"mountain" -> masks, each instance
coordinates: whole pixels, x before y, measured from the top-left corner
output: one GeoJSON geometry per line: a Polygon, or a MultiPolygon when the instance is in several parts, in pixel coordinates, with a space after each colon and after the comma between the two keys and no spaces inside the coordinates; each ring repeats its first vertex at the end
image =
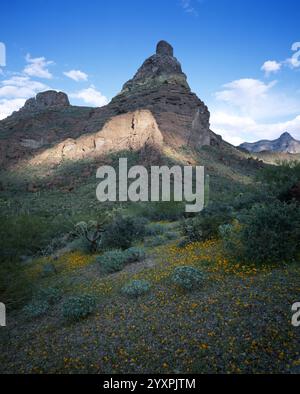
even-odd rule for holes
{"type": "Polygon", "coordinates": [[[288,132],[284,132],[278,139],[274,140],[262,140],[252,143],[248,143],[246,142],[241,144],[239,147],[245,149],[250,152],[261,152],[266,151],[277,152],[281,152],[295,154],[300,153],[300,141],[294,139],[288,132]]]}
{"type": "Polygon", "coordinates": [[[147,145],[179,147],[186,146],[197,148],[207,145],[217,145],[222,143],[221,137],[214,134],[210,129],[210,114],[206,106],[191,90],[179,62],[174,56],[172,46],[165,41],[160,41],[157,45],[155,54],[146,59],[132,79],[125,83],[120,93],[115,96],[108,105],[100,108],[70,106],[67,95],[62,92],[49,91],[40,93],[34,98],[29,99],[21,109],[0,122],[0,165],[5,166],[13,162],[30,159],[35,164],[47,162],[57,164],[66,159],[78,159],[96,157],[107,152],[125,150],[137,150],[147,145]]]}

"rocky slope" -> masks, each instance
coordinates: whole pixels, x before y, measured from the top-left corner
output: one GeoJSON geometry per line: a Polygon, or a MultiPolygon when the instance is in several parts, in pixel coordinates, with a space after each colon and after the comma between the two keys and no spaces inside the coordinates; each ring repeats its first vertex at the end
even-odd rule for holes
{"type": "Polygon", "coordinates": [[[46,161],[57,163],[64,159],[79,159],[92,156],[97,156],[112,150],[129,149],[139,149],[146,144],[159,145],[165,144],[175,147],[186,145],[197,148],[206,145],[214,145],[222,143],[220,138],[211,131],[209,122],[210,114],[206,106],[190,89],[180,64],[173,54],[173,48],[166,41],[160,41],[157,45],[155,54],[146,59],[133,78],[125,83],[120,93],[106,106],[99,108],[77,107],[70,105],[67,95],[61,92],[50,91],[39,93],[36,97],[28,100],[22,109],[0,122],[0,164],[4,166],[23,159],[31,159],[35,164],[46,161]]]}
{"type": "Polygon", "coordinates": [[[289,133],[285,132],[278,139],[274,140],[261,140],[257,142],[251,143],[244,143],[239,146],[244,149],[250,152],[261,152],[266,151],[277,152],[281,152],[295,154],[300,153],[300,142],[293,138],[289,133]]]}

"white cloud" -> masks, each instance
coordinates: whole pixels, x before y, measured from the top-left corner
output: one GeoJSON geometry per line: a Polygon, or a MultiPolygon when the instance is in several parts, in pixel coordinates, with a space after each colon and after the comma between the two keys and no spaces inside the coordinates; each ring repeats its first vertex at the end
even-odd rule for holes
{"type": "Polygon", "coordinates": [[[265,121],[279,117],[294,115],[299,114],[300,102],[300,98],[294,97],[277,92],[273,89],[277,83],[277,81],[271,81],[269,84],[259,80],[247,78],[234,81],[227,84],[223,85],[223,89],[215,94],[216,99],[224,104],[226,112],[231,112],[234,110],[238,116],[240,115],[253,118],[257,120],[261,120],[265,121]]]}
{"type": "Polygon", "coordinates": [[[54,62],[52,61],[47,61],[45,57],[33,58],[28,53],[26,56],[26,60],[28,64],[24,69],[24,73],[32,77],[36,77],[40,78],[51,79],[53,76],[48,69],[47,66],[54,64],[54,62]]]}
{"type": "Polygon", "coordinates": [[[85,73],[79,70],[71,70],[67,72],[62,73],[66,76],[76,81],[87,81],[88,77],[89,76],[85,73]]]}
{"type": "Polygon", "coordinates": [[[223,89],[215,94],[216,99],[215,108],[211,107],[211,121],[212,129],[217,133],[222,135],[224,139],[235,145],[237,145],[245,141],[254,141],[267,138],[272,139],[277,138],[283,131],[288,131],[297,138],[300,138],[300,99],[299,95],[287,95],[283,92],[279,92],[274,88],[277,81],[267,83],[254,79],[240,79],[223,85],[223,89]]]}
{"type": "Polygon", "coordinates": [[[92,84],[89,88],[81,90],[77,92],[70,94],[70,97],[83,100],[85,103],[90,105],[100,107],[106,105],[108,102],[107,97],[103,96],[101,92],[96,90],[96,89],[92,84]]]}
{"type": "Polygon", "coordinates": [[[295,52],[292,57],[287,59],[286,62],[291,68],[296,68],[300,67],[300,42],[296,42],[292,44],[291,50],[295,52]]]}
{"type": "MultiPolygon", "coordinates": [[[[193,0],[180,0],[181,5],[185,12],[193,15],[198,16],[198,13],[196,9],[193,5],[193,0]]],[[[200,2],[199,0],[197,1],[200,2]]]]}
{"type": "Polygon", "coordinates": [[[238,145],[243,142],[252,142],[263,139],[277,139],[284,131],[290,132],[296,139],[300,139],[300,115],[297,116],[287,121],[282,122],[260,123],[249,117],[237,116],[224,112],[212,112],[211,117],[211,127],[216,133],[221,134],[224,139],[234,145],[238,145]]]}
{"type": "Polygon", "coordinates": [[[47,90],[48,86],[40,82],[31,80],[29,77],[19,76],[13,76],[12,78],[5,80],[1,81],[0,92],[0,97],[7,98],[5,99],[12,98],[27,98],[35,96],[37,92],[47,90]]]}
{"type": "Polygon", "coordinates": [[[280,70],[282,65],[276,61],[273,61],[269,60],[265,62],[261,68],[261,70],[265,72],[267,76],[271,74],[271,73],[275,73],[279,71],[280,70]]]}
{"type": "Polygon", "coordinates": [[[3,119],[12,114],[12,112],[16,111],[21,108],[24,104],[26,100],[21,98],[16,98],[18,99],[0,99],[0,120],[3,119]]]}
{"type": "Polygon", "coordinates": [[[14,76],[9,79],[3,80],[0,83],[0,119],[3,119],[8,116],[14,111],[20,109],[28,98],[33,97],[40,91],[48,90],[50,88],[48,86],[40,82],[31,80],[28,76],[14,76]]]}

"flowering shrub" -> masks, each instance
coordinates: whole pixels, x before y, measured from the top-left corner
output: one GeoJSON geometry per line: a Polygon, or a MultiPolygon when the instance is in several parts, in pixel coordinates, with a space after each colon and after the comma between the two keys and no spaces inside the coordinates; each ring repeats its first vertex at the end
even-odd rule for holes
{"type": "Polygon", "coordinates": [[[31,318],[35,318],[43,315],[48,311],[49,307],[49,303],[46,301],[34,301],[30,303],[23,308],[23,311],[27,317],[31,318]]]}
{"type": "Polygon", "coordinates": [[[204,280],[204,276],[202,272],[196,268],[195,268],[191,266],[183,266],[181,267],[176,267],[173,273],[171,278],[174,284],[184,289],[185,290],[190,291],[201,286],[204,280]]]}
{"type": "Polygon", "coordinates": [[[150,289],[151,287],[150,282],[149,282],[145,280],[132,280],[121,289],[122,293],[130,297],[137,297],[147,293],[150,289]]]}
{"type": "Polygon", "coordinates": [[[96,301],[95,297],[85,294],[87,295],[74,296],[70,297],[67,301],[64,302],[62,311],[63,315],[67,319],[76,321],[86,317],[94,311],[96,306],[96,301]]]}

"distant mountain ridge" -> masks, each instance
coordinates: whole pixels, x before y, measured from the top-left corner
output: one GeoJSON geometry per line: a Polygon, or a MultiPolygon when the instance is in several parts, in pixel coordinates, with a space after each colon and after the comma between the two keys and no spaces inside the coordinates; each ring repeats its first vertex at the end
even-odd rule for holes
{"type": "Polygon", "coordinates": [[[278,139],[272,140],[262,140],[252,143],[243,143],[238,147],[245,149],[250,152],[261,152],[265,151],[278,152],[290,153],[295,154],[300,153],[300,141],[294,139],[288,132],[284,132],[278,139]]]}

